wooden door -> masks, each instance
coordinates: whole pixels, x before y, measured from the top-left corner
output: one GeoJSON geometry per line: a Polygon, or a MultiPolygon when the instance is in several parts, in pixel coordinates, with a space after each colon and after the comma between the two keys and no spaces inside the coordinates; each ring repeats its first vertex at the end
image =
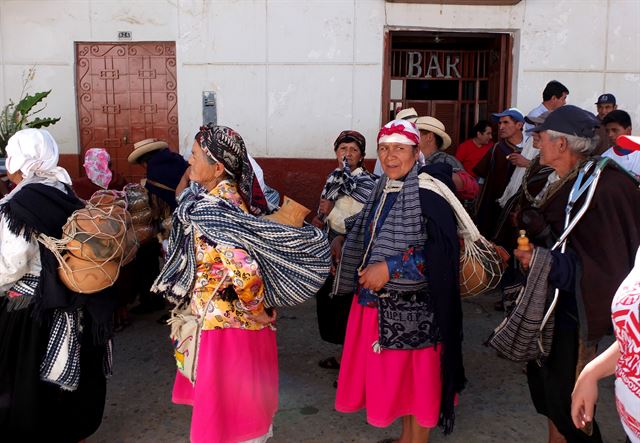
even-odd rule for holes
{"type": "Polygon", "coordinates": [[[134,143],[147,138],[157,138],[166,141],[172,150],[179,151],[175,42],[133,42],[129,43],[76,43],[76,88],[79,128],[81,163],[87,149],[94,147],[103,147],[110,153],[114,170],[132,180],[137,180],[145,174],[142,167],[128,164],[127,158],[133,149],[134,143]]]}
{"type": "Polygon", "coordinates": [[[510,106],[511,100],[511,82],[512,60],[512,39],[510,34],[500,34],[494,41],[489,54],[488,73],[488,113],[500,112],[510,106]]]}

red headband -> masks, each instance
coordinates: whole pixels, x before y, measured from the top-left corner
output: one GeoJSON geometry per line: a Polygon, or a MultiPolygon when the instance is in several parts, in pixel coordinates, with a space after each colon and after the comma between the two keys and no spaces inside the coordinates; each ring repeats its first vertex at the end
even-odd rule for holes
{"type": "Polygon", "coordinates": [[[411,131],[406,128],[407,127],[400,123],[395,123],[387,127],[386,125],[380,129],[377,137],[377,141],[380,142],[380,139],[385,136],[391,136],[397,134],[405,137],[414,144],[418,146],[420,138],[417,131],[411,131]]]}

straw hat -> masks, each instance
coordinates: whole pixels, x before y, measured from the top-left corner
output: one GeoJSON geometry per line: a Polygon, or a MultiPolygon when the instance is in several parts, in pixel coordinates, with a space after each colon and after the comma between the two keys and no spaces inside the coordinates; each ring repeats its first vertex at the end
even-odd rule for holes
{"type": "Polygon", "coordinates": [[[139,158],[143,155],[147,153],[152,151],[161,149],[168,148],[168,144],[164,141],[153,138],[149,138],[138,142],[134,144],[134,148],[132,152],[128,158],[128,162],[133,164],[137,163],[139,158]]]}
{"type": "Polygon", "coordinates": [[[403,109],[399,111],[398,111],[396,115],[396,119],[408,120],[411,121],[416,118],[418,117],[416,110],[412,107],[410,108],[403,109]]]}
{"type": "Polygon", "coordinates": [[[421,116],[416,119],[414,123],[418,129],[426,131],[431,132],[438,135],[442,138],[443,142],[442,147],[441,145],[440,150],[444,150],[451,145],[451,139],[449,135],[445,132],[445,127],[443,123],[437,119],[432,117],[426,116],[421,116]]]}

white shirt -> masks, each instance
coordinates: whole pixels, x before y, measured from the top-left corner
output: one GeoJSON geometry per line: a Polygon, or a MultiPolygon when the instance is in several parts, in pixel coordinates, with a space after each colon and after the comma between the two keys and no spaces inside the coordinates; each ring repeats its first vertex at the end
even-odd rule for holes
{"type": "Polygon", "coordinates": [[[627,155],[618,155],[615,151],[613,147],[611,147],[601,155],[612,159],[617,163],[623,168],[635,175],[640,177],[640,151],[634,151],[627,155]]]}
{"type": "Polygon", "coordinates": [[[9,289],[26,274],[39,275],[41,270],[39,247],[35,241],[27,241],[24,237],[14,235],[9,229],[7,220],[3,215],[0,219],[0,291],[5,291],[9,289]]]}
{"type": "Polygon", "coordinates": [[[632,443],[640,443],[640,366],[638,362],[640,354],[640,248],[636,255],[635,266],[619,287],[613,299],[611,308],[614,330],[620,351],[620,357],[617,362],[615,373],[616,378],[615,383],[616,406],[625,431],[632,443]]]}
{"type": "MultiPolygon", "coordinates": [[[[549,108],[548,110],[542,102],[541,104],[531,110],[527,115],[527,117],[532,118],[538,117],[549,110],[549,108]]],[[[529,136],[529,135],[526,131],[535,127],[535,126],[525,122],[524,127],[524,133],[525,137],[529,136]]]]}

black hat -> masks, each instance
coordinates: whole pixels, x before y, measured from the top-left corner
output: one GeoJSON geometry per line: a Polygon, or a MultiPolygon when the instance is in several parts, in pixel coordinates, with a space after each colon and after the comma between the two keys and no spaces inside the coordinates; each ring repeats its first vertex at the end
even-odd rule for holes
{"type": "Polygon", "coordinates": [[[566,105],[557,109],[550,113],[543,123],[528,132],[540,132],[548,130],[554,130],[566,134],[590,138],[594,136],[596,129],[600,124],[599,120],[591,113],[574,105],[566,105]]]}
{"type": "Polygon", "coordinates": [[[616,99],[614,95],[609,93],[605,93],[605,94],[600,95],[597,100],[596,105],[601,104],[611,104],[615,105],[616,103],[616,99]]]}

